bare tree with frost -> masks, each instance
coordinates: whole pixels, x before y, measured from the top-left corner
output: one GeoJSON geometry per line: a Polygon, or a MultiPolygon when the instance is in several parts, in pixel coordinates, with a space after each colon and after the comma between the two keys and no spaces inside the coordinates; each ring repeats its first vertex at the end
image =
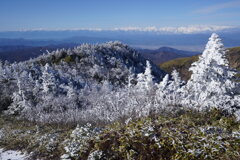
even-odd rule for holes
{"type": "Polygon", "coordinates": [[[162,108],[163,107],[171,106],[171,107],[180,105],[181,104],[182,92],[182,87],[184,83],[183,82],[180,77],[178,72],[176,70],[172,70],[174,71],[171,74],[171,79],[170,79],[168,74],[164,77],[162,81],[158,84],[158,88],[156,92],[156,104],[157,106],[162,108]]]}
{"type": "Polygon", "coordinates": [[[177,106],[181,104],[182,93],[181,88],[184,84],[184,83],[181,79],[178,72],[175,70],[173,70],[171,74],[172,78],[172,80],[170,82],[168,87],[167,88],[169,91],[169,103],[174,106],[177,106]]]}
{"type": "Polygon", "coordinates": [[[137,84],[136,88],[137,87],[144,92],[144,91],[149,90],[151,90],[152,89],[154,84],[153,79],[151,68],[151,65],[149,61],[147,61],[146,64],[146,68],[144,73],[141,73],[137,75],[137,84]]]}

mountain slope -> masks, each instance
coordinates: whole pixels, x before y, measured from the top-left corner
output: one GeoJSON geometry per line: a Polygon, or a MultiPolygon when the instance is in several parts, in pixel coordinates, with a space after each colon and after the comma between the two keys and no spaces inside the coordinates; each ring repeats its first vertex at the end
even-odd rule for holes
{"type": "MultiPolygon", "coordinates": [[[[187,80],[190,78],[191,74],[188,70],[193,62],[197,61],[198,60],[198,56],[191,56],[193,57],[181,58],[169,61],[159,65],[163,70],[169,73],[171,73],[173,69],[176,69],[180,74],[182,78],[182,79],[187,80]]],[[[227,57],[229,61],[230,66],[240,71],[240,47],[235,47],[233,48],[229,48],[227,52],[227,57]]]]}
{"type": "Polygon", "coordinates": [[[165,62],[171,60],[179,58],[192,56],[198,54],[197,52],[192,52],[188,51],[178,50],[173,48],[167,47],[162,47],[160,48],[155,50],[151,50],[145,49],[139,50],[143,57],[150,60],[156,64],[160,64],[165,62]]]}
{"type": "MultiPolygon", "coordinates": [[[[64,65],[66,65],[70,68],[77,71],[78,73],[84,81],[90,83],[95,81],[99,82],[106,81],[104,80],[110,81],[113,85],[117,85],[127,83],[128,76],[131,74],[136,74],[144,72],[146,65],[146,60],[138,52],[127,45],[120,43],[122,42],[111,42],[100,44],[95,45],[85,44],[80,46],[73,49],[63,49],[52,52],[46,55],[41,56],[31,61],[28,61],[28,63],[37,63],[43,65],[47,63],[61,70],[65,70],[64,65]]],[[[161,80],[166,73],[157,66],[152,63],[152,73],[157,81],[161,80]]]]}
{"type": "Polygon", "coordinates": [[[228,54],[228,59],[231,67],[232,66],[234,68],[235,68],[240,71],[240,47],[233,47],[235,48],[230,48],[228,54]]]}

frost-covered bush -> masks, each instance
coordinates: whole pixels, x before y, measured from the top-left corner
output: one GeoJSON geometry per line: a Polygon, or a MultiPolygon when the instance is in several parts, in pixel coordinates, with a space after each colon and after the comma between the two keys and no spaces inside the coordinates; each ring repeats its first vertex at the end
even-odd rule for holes
{"type": "Polygon", "coordinates": [[[102,151],[97,150],[92,152],[89,154],[89,155],[87,160],[100,160],[102,157],[102,151]]]}
{"type": "Polygon", "coordinates": [[[130,120],[127,124],[115,123],[107,127],[101,134],[99,138],[94,140],[91,150],[100,151],[102,159],[177,159],[239,159],[239,131],[238,124],[233,121],[231,117],[227,117],[221,116],[221,112],[214,111],[201,113],[197,112],[189,112],[181,115],[152,117],[138,119],[134,121],[130,120]],[[229,130],[234,130],[234,132],[229,132],[229,130]],[[219,120],[219,116],[223,117],[219,120]]]}
{"type": "Polygon", "coordinates": [[[59,134],[57,133],[46,133],[42,135],[40,135],[36,134],[36,136],[34,140],[32,142],[37,144],[43,148],[48,152],[50,153],[57,149],[58,144],[59,142],[58,143],[58,138],[59,134]]]}
{"type": "Polygon", "coordinates": [[[19,120],[19,119],[9,117],[0,117],[0,124],[2,128],[4,136],[1,137],[0,146],[6,149],[20,149],[29,153],[32,159],[60,159],[64,160],[77,159],[154,159],[208,159],[212,160],[219,159],[240,159],[240,133],[239,122],[235,122],[235,117],[228,115],[220,110],[215,109],[208,112],[197,112],[193,110],[185,110],[176,114],[172,114],[152,115],[144,118],[128,119],[124,122],[116,122],[101,128],[101,132],[91,125],[80,125],[75,128],[59,125],[44,125],[36,127],[34,123],[19,120]]]}
{"type": "Polygon", "coordinates": [[[91,124],[90,125],[89,123],[84,126],[77,126],[72,132],[69,139],[65,140],[64,144],[64,148],[66,153],[69,157],[75,158],[79,157],[79,154],[86,152],[86,150],[89,144],[88,142],[92,137],[95,133],[93,131],[91,124]]]}

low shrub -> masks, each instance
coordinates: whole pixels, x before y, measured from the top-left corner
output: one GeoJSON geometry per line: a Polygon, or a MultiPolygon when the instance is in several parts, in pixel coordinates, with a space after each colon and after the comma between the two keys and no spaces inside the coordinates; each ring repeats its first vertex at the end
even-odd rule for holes
{"type": "Polygon", "coordinates": [[[144,118],[132,119],[128,119],[123,122],[119,121],[101,127],[88,124],[75,127],[54,125],[41,125],[26,121],[8,117],[0,116],[0,146],[6,149],[19,149],[31,153],[31,157],[35,159],[39,158],[44,159],[86,159],[90,160],[105,159],[111,160],[124,159],[164,159],[169,160],[212,159],[231,159],[235,160],[240,159],[240,123],[235,120],[234,116],[228,115],[221,111],[215,109],[207,112],[187,111],[181,111],[174,115],[172,114],[152,115],[144,118]]]}

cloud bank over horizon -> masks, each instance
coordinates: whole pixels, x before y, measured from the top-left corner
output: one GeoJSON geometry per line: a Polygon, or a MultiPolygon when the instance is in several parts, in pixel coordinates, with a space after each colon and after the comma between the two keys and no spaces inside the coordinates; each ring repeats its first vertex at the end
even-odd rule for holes
{"type": "Polygon", "coordinates": [[[1,32],[19,32],[38,31],[93,31],[97,32],[106,31],[120,31],[131,32],[129,31],[136,32],[154,32],[160,34],[168,33],[169,34],[186,34],[205,33],[211,32],[226,31],[231,31],[235,29],[240,29],[240,27],[238,26],[234,26],[206,25],[190,25],[190,26],[170,27],[158,27],[154,26],[142,27],[137,27],[131,26],[127,27],[111,28],[107,29],[103,28],[80,28],[60,29],[52,29],[42,28],[30,29],[26,29],[7,31],[0,31],[1,32]]]}

